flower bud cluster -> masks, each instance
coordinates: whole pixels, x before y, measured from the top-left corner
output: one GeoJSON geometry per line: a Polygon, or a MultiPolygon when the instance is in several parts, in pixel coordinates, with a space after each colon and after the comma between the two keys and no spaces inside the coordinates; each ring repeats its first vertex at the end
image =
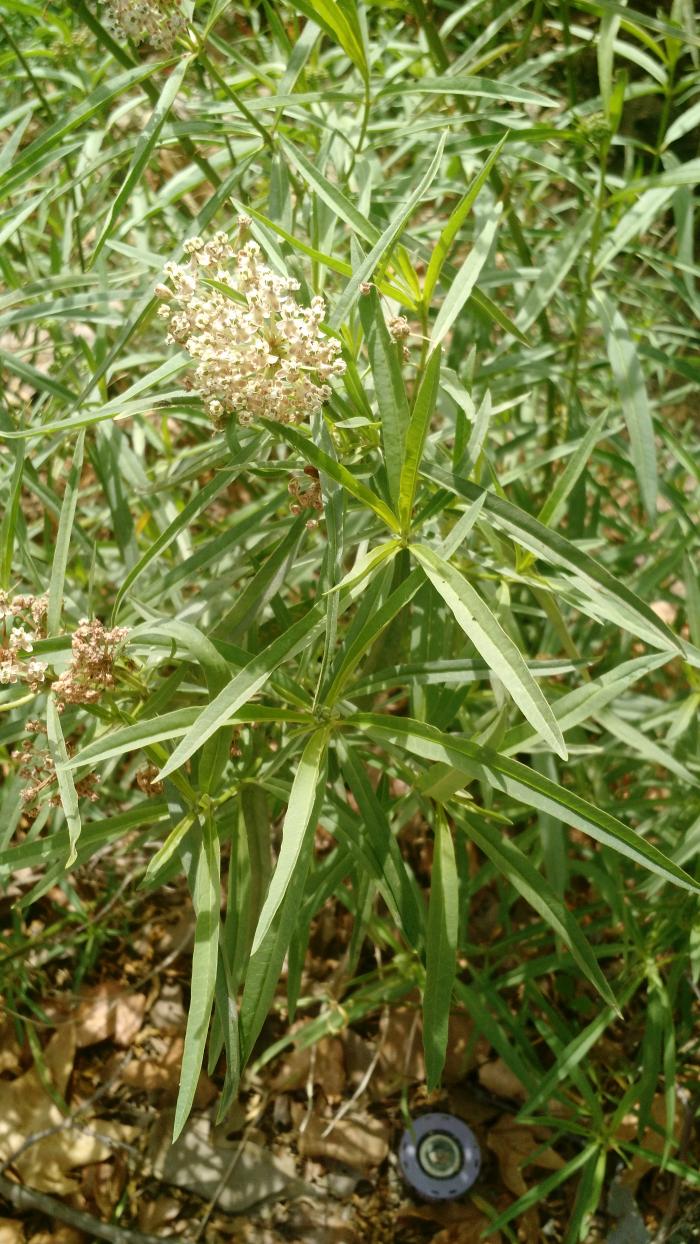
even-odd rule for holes
{"type": "Polygon", "coordinates": [[[25,654],[32,654],[35,641],[41,637],[47,608],[47,598],[20,594],[12,596],[0,590],[0,685],[26,683],[33,692],[39,690],[45,678],[46,663],[25,654]]]}
{"type": "Polygon", "coordinates": [[[399,315],[391,318],[388,323],[388,330],[390,335],[395,342],[405,341],[410,334],[410,327],[406,316],[399,315]]]}
{"type": "Polygon", "coordinates": [[[104,691],[111,690],[115,685],[113,669],[117,647],[128,634],[128,628],[117,627],[107,631],[99,620],[82,619],[71,640],[72,656],[68,666],[53,685],[59,711],[67,704],[89,704],[97,702],[104,691]]]}
{"type": "MultiPolygon", "coordinates": [[[[54,761],[48,749],[37,746],[34,739],[30,737],[23,741],[21,749],[13,753],[13,759],[18,765],[19,775],[28,783],[19,793],[24,805],[32,804],[40,796],[50,792],[46,801],[52,807],[60,807],[61,801],[58,789],[54,761]]],[[[97,774],[90,774],[75,783],[76,794],[96,802],[99,797],[93,788],[97,780],[97,774]]],[[[38,720],[31,720],[26,722],[26,729],[31,736],[46,733],[46,726],[38,720]]],[[[74,747],[68,742],[66,751],[70,757],[74,754],[74,747]]]]}
{"type": "Polygon", "coordinates": [[[159,313],[168,323],[168,340],[182,345],[197,363],[192,385],[206,401],[215,425],[219,426],[227,415],[236,414],[242,425],[262,416],[283,424],[296,423],[314,416],[331,395],[328,379],[345,371],[338,341],[323,335],[320,325],[325,313],[324,299],[314,296],[309,307],[300,306],[292,294],[299,289],[299,282],[276,274],[260,260],[260,247],[251,240],[236,252],[225,233],[220,232],[206,245],[201,238],[193,238],[184,245],[190,260],[185,264],[166,263],[164,270],[175,292],[162,284],[155,289],[163,304],[159,313]],[[205,283],[207,278],[225,286],[231,295],[205,283]]]}
{"type": "MultiPolygon", "coordinates": [[[[308,466],[304,468],[305,475],[311,478],[311,484],[306,489],[302,489],[302,480],[295,476],[290,479],[288,485],[288,490],[292,498],[290,506],[291,513],[295,516],[300,515],[304,509],[310,509],[323,513],[324,505],[318,472],[313,466],[308,466]]],[[[313,530],[317,525],[316,520],[310,519],[306,526],[313,530]]]]}
{"type": "Polygon", "coordinates": [[[155,49],[167,52],[171,51],[176,38],[186,30],[186,20],[176,0],[106,0],[104,18],[107,29],[119,39],[129,39],[136,44],[147,42],[155,49]]]}

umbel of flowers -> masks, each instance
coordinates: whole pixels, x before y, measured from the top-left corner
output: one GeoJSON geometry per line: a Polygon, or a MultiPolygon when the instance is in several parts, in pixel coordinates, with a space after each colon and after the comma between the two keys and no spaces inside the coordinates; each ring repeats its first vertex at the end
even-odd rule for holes
{"type": "Polygon", "coordinates": [[[171,51],[175,39],[186,30],[186,20],[176,0],[106,0],[104,11],[104,24],[117,38],[130,40],[137,45],[146,41],[155,49],[165,52],[171,51]]]}
{"type": "MultiPolygon", "coordinates": [[[[200,237],[189,240],[184,248],[190,260],[185,264],[166,263],[164,270],[174,289],[159,284],[155,294],[164,301],[159,314],[168,321],[168,340],[182,345],[197,363],[191,387],[201,394],[217,427],[226,416],[235,414],[243,425],[261,416],[280,423],[297,423],[312,417],[332,395],[327,381],[345,370],[338,342],[320,331],[326,308],[322,297],[314,296],[309,307],[299,305],[293,295],[300,283],[275,273],[260,260],[260,247],[251,240],[236,252],[225,233],[219,231],[207,245],[200,237]],[[227,287],[227,293],[206,282],[211,280],[227,287]]],[[[240,220],[242,229],[250,223],[245,217],[240,220]]]]}
{"type": "Polygon", "coordinates": [[[31,656],[36,641],[42,637],[47,606],[46,598],[20,594],[12,596],[0,590],[0,685],[12,685],[22,682],[27,684],[31,690],[38,691],[45,679],[46,663],[31,656]]]}

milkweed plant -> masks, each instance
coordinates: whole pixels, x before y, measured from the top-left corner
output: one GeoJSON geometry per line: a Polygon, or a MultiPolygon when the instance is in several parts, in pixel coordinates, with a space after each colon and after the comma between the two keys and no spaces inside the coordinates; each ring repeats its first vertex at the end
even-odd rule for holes
{"type": "Polygon", "coordinates": [[[693,230],[700,49],[690,4],[677,0],[661,15],[605,2],[367,6],[359,0],[308,0],[268,5],[120,0],[42,6],[29,1],[4,8],[0,351],[6,378],[1,430],[0,686],[2,878],[39,869],[22,910],[109,851],[132,854],[146,891],[186,878],[196,918],[191,993],[174,1135],[188,1120],[201,1067],[225,1069],[219,1115],[224,1116],[252,1059],[258,1069],[291,1040],[303,1045],[420,991],[427,1089],[440,1086],[451,1012],[464,1012],[525,1088],[525,1114],[572,1138],[572,1155],[547,1186],[576,1178],[579,1189],[568,1240],[578,1239],[598,1201],[616,1120],[636,1106],[642,1136],[656,1092],[666,1097],[666,1166],[693,1178],[675,1144],[676,1095],[698,982],[700,599],[697,583],[697,263],[693,230]],[[347,912],[353,931],[328,994],[306,989],[304,964],[318,913],[347,912]],[[649,1018],[612,1083],[590,1051],[640,1006],[649,1018]],[[480,938],[473,917],[487,899],[497,906],[498,936],[480,938]],[[427,873],[410,843],[417,824],[431,851],[427,873]]]}

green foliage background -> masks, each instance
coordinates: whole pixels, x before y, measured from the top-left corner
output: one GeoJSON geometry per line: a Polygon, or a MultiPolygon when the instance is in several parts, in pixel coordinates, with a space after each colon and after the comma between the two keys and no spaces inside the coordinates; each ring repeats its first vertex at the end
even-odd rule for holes
{"type": "MultiPolygon", "coordinates": [[[[403,3],[189,4],[190,31],[167,59],[113,39],[99,7],[3,1],[0,354],[6,377],[2,409],[0,587],[50,594],[49,632],[36,651],[60,673],[79,617],[131,627],[115,692],[93,707],[55,712],[51,696],[0,689],[0,739],[6,759],[0,818],[2,876],[39,864],[45,873],[21,907],[62,883],[105,847],[147,853],[146,887],[186,874],[197,916],[191,1003],[176,1130],[186,1121],[202,1061],[226,1063],[223,1114],[248,1060],[268,1061],[282,1046],[259,1040],[270,1008],[308,1019],[294,1039],[304,1044],[422,989],[428,1086],[440,1084],[450,1008],[463,1008],[531,1094],[522,1116],[547,1121],[570,1148],[567,1164],[500,1216],[504,1224],[570,1176],[579,1186],[567,1240],[580,1239],[599,1200],[619,1120],[636,1104],[643,1136],[656,1093],[666,1094],[666,1169],[699,1182],[674,1149],[675,1088],[697,1043],[692,1007],[700,966],[697,914],[699,649],[696,186],[700,43],[690,2],[636,10],[615,2],[403,3]],[[215,433],[201,401],[182,385],[189,360],[165,341],[152,289],[190,236],[234,231],[243,210],[271,268],[299,279],[302,303],[321,292],[348,367],[312,428],[262,424],[215,433]],[[303,996],[303,965],[313,918],[328,901],[353,915],[341,1005],[303,996]],[[32,718],[47,712],[63,808],[43,806],[27,831],[11,757],[32,718]],[[326,514],[315,532],[289,513],[288,478],[307,464],[320,472],[326,514]],[[609,1077],[590,1055],[622,1009],[632,1020],[627,1062],[609,1077]],[[401,842],[417,816],[436,837],[430,891],[401,842]],[[470,917],[486,894],[496,895],[502,938],[481,945],[470,917]],[[412,325],[405,363],[385,324],[398,312],[412,325]],[[161,772],[163,793],[145,793],[134,781],[145,760],[161,772]],[[72,779],[99,772],[99,802],[78,800],[72,779]],[[366,945],[382,948],[383,972],[367,969],[366,945]],[[314,853],[318,823],[333,836],[331,851],[314,853]],[[229,861],[223,919],[220,854],[229,861]]],[[[42,1013],[35,980],[13,962],[1,988],[19,1014],[42,1013]]]]}

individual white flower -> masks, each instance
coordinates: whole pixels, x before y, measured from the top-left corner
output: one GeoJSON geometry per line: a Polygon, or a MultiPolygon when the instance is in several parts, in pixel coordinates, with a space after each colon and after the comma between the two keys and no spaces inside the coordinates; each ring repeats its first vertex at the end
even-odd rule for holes
{"type": "Polygon", "coordinates": [[[25,630],[23,626],[13,626],[12,630],[9,637],[9,648],[11,652],[24,651],[29,652],[33,651],[33,643],[34,635],[25,630]]]}
{"type": "Polygon", "coordinates": [[[163,271],[174,287],[174,296],[160,284],[155,294],[164,301],[158,314],[168,321],[168,339],[183,346],[197,363],[191,386],[202,395],[216,424],[226,415],[236,414],[243,426],[262,416],[281,423],[296,423],[315,415],[332,394],[328,381],[345,370],[339,342],[322,333],[320,325],[326,310],[324,300],[316,295],[308,308],[299,305],[293,295],[299,288],[299,282],[276,274],[260,260],[260,247],[252,240],[236,252],[223,231],[206,244],[199,236],[188,240],[183,248],[190,262],[180,265],[168,262],[163,271]],[[209,279],[229,287],[231,297],[205,282],[209,279]]]}
{"type": "Polygon", "coordinates": [[[24,669],[24,676],[27,682],[33,685],[45,682],[45,672],[48,664],[33,657],[26,665],[24,669]]]}

